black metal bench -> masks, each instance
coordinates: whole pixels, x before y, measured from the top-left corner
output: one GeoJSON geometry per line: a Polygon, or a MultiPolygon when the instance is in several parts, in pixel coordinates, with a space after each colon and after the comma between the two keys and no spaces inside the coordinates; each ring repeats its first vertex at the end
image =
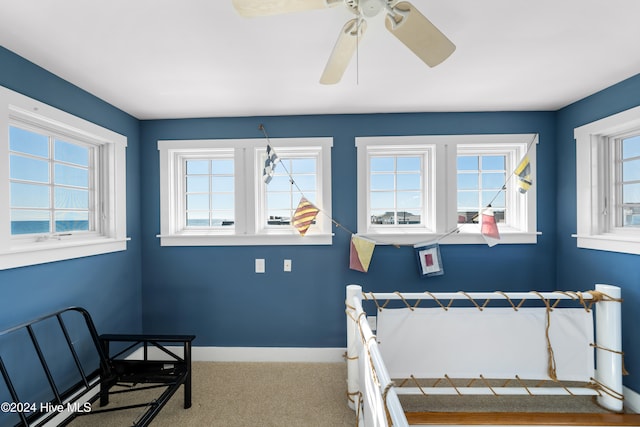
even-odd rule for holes
{"type": "Polygon", "coordinates": [[[38,318],[0,332],[0,396],[0,426],[40,426],[50,422],[57,424],[65,423],[77,416],[135,408],[146,408],[130,425],[147,426],[180,387],[184,386],[184,409],[191,407],[191,345],[195,335],[160,335],[98,334],[90,314],[81,307],[71,307],[38,318]],[[162,389],[159,396],[148,402],[109,407],[109,395],[154,388],[162,389]],[[100,407],[95,409],[86,405],[100,398],[100,407]],[[121,389],[113,390],[115,385],[128,385],[121,389]],[[169,346],[178,346],[181,350],[172,350],[169,346]]]}

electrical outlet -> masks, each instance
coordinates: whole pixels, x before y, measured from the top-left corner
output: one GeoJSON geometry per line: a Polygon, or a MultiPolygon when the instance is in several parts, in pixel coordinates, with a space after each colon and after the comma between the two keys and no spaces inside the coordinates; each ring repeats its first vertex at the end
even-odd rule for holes
{"type": "Polygon", "coordinates": [[[292,263],[290,259],[285,259],[284,262],[284,271],[287,272],[291,272],[292,270],[292,263]]]}

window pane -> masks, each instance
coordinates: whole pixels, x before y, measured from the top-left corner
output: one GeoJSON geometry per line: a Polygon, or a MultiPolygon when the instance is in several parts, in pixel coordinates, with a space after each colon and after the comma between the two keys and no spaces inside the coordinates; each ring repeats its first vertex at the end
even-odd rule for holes
{"type": "Polygon", "coordinates": [[[394,212],[383,210],[371,210],[371,224],[390,225],[395,224],[395,216],[394,212]]]}
{"type": "Polygon", "coordinates": [[[458,177],[458,190],[464,190],[468,189],[471,190],[478,190],[478,174],[474,173],[459,173],[457,177],[458,177]]]}
{"type": "Polygon", "coordinates": [[[186,198],[187,202],[187,210],[209,210],[210,206],[209,205],[209,194],[188,194],[186,198]]]}
{"type": "Polygon", "coordinates": [[[497,193],[493,191],[483,191],[482,198],[482,206],[485,207],[491,204],[493,208],[505,208],[505,192],[501,191],[497,193]]]}
{"type": "Polygon", "coordinates": [[[421,161],[420,157],[398,157],[397,162],[397,171],[421,171],[421,161]]]}
{"type": "Polygon", "coordinates": [[[276,210],[270,211],[267,221],[267,225],[290,225],[290,217],[291,211],[287,209],[288,210],[276,210]]]}
{"type": "Polygon", "coordinates": [[[48,233],[50,224],[50,212],[42,210],[11,210],[11,234],[16,235],[36,233],[48,233]]]}
{"type": "Polygon", "coordinates": [[[50,194],[48,186],[26,184],[11,182],[11,207],[30,208],[50,208],[50,194]]]}
{"type": "Polygon", "coordinates": [[[371,195],[371,209],[376,210],[385,208],[392,211],[395,205],[394,200],[394,192],[372,192],[371,195]]]}
{"type": "Polygon", "coordinates": [[[55,187],[54,191],[55,209],[88,209],[89,203],[89,192],[86,190],[73,189],[61,187],[55,187]]]}
{"type": "Polygon", "coordinates": [[[10,155],[10,177],[13,179],[25,180],[29,181],[45,183],[49,182],[49,165],[48,161],[15,155],[10,155]]]}
{"type": "Polygon", "coordinates": [[[209,174],[209,170],[210,160],[188,160],[186,163],[186,173],[190,175],[193,174],[209,174]]]}
{"type": "Polygon", "coordinates": [[[10,126],[9,128],[10,150],[13,151],[48,158],[49,156],[49,136],[43,135],[16,127],[10,126]]]}
{"type": "Polygon", "coordinates": [[[640,180],[640,159],[634,159],[636,160],[631,160],[623,162],[622,166],[623,170],[623,181],[627,182],[628,181],[633,181],[640,180]]]}
{"type": "Polygon", "coordinates": [[[384,190],[394,190],[394,175],[390,174],[373,174],[371,177],[371,191],[384,190]]]}
{"type": "Polygon", "coordinates": [[[505,170],[505,156],[482,156],[482,170],[505,170]]]}
{"type": "Polygon", "coordinates": [[[234,176],[212,176],[212,191],[219,192],[233,192],[234,188],[234,176]]]}
{"type": "Polygon", "coordinates": [[[627,184],[623,185],[623,203],[625,204],[640,203],[640,183],[635,183],[633,184],[627,184]]]}
{"type": "Polygon", "coordinates": [[[421,187],[421,178],[420,174],[399,174],[397,177],[397,190],[419,190],[421,187]]]}
{"type": "Polygon", "coordinates": [[[478,170],[478,156],[457,156],[457,170],[478,170]]]}
{"type": "Polygon", "coordinates": [[[623,159],[640,156],[640,135],[638,135],[633,137],[624,139],[622,142],[623,159]]]}
{"type": "Polygon", "coordinates": [[[267,204],[269,207],[269,215],[271,215],[273,210],[290,210],[292,206],[291,197],[291,193],[282,193],[268,192],[267,195],[267,204]]]}
{"type": "Polygon", "coordinates": [[[58,140],[55,140],[54,147],[54,158],[55,160],[78,165],[88,167],[89,163],[89,156],[90,148],[58,140]]]}
{"type": "Polygon", "coordinates": [[[213,193],[211,199],[212,209],[217,210],[232,210],[234,205],[234,194],[217,193],[213,193]]]}
{"type": "Polygon", "coordinates": [[[623,217],[624,221],[623,226],[626,227],[640,227],[640,206],[634,206],[632,207],[625,207],[623,210],[623,217]]]}
{"type": "Polygon", "coordinates": [[[201,193],[205,192],[209,192],[209,181],[208,176],[187,176],[186,179],[187,186],[186,189],[187,192],[192,193],[200,192],[201,193]]]}
{"type": "Polygon", "coordinates": [[[54,171],[54,184],[59,185],[67,185],[84,188],[88,188],[89,184],[89,179],[88,169],[70,166],[59,164],[55,164],[54,171]]]}
{"type": "Polygon", "coordinates": [[[294,177],[295,182],[300,189],[304,192],[310,191],[314,191],[316,188],[316,179],[315,175],[299,175],[294,177]]]}
{"type": "Polygon", "coordinates": [[[186,225],[189,227],[209,227],[210,223],[209,218],[209,211],[204,212],[200,211],[189,211],[186,215],[186,225]]]}
{"type": "Polygon", "coordinates": [[[212,213],[211,226],[217,227],[221,227],[230,226],[234,225],[234,215],[233,211],[227,210],[222,210],[220,211],[213,211],[212,213]]]}
{"type": "MultiPolygon", "coordinates": [[[[234,159],[215,159],[211,161],[212,170],[212,174],[223,175],[221,174],[229,175],[233,175],[234,171],[234,159]]],[[[207,172],[202,172],[205,173],[207,172]]]]}
{"type": "Polygon", "coordinates": [[[286,175],[281,175],[275,174],[272,178],[268,185],[268,191],[286,191],[290,190],[291,183],[289,177],[286,175]]]}
{"type": "Polygon", "coordinates": [[[397,221],[398,219],[398,224],[420,224],[420,215],[419,211],[399,211],[398,214],[397,221]]]}
{"type": "Polygon", "coordinates": [[[59,211],[55,213],[55,232],[85,231],[89,231],[89,215],[87,211],[69,211],[61,212],[59,211]]]}
{"type": "Polygon", "coordinates": [[[397,195],[397,205],[398,209],[421,208],[421,192],[399,192],[397,195]]]}
{"type": "Polygon", "coordinates": [[[505,173],[482,173],[482,185],[483,189],[500,189],[505,183],[505,173]]]}
{"type": "Polygon", "coordinates": [[[308,173],[316,173],[316,160],[312,158],[297,158],[295,159],[291,159],[291,167],[288,171],[293,174],[308,173]]]}
{"type": "Polygon", "coordinates": [[[479,196],[478,192],[472,192],[458,191],[458,210],[469,210],[469,209],[477,211],[479,204],[479,196]]]}
{"type": "Polygon", "coordinates": [[[374,172],[384,172],[382,171],[390,172],[394,171],[394,157],[371,157],[371,171],[374,172]]]}

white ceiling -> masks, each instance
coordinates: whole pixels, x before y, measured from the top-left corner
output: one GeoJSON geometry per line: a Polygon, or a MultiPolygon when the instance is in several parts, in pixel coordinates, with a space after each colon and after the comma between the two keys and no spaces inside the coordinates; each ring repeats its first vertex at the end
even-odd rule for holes
{"type": "Polygon", "coordinates": [[[343,7],[260,18],[242,18],[234,11],[231,0],[0,0],[0,40],[3,46],[140,119],[272,115],[446,111],[555,110],[640,72],[640,0],[415,0],[411,2],[458,46],[452,56],[437,67],[429,68],[385,29],[382,15],[371,19],[357,54],[339,85],[323,86],[318,81],[343,23],[354,16],[343,7]]]}

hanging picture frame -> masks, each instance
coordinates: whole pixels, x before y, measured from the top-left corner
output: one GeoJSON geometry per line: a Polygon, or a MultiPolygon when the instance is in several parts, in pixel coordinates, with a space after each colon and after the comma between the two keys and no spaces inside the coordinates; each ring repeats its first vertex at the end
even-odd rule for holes
{"type": "Polygon", "coordinates": [[[420,245],[415,246],[415,252],[417,257],[420,276],[425,277],[443,275],[444,273],[440,251],[439,244],[435,243],[434,244],[420,245]]]}

